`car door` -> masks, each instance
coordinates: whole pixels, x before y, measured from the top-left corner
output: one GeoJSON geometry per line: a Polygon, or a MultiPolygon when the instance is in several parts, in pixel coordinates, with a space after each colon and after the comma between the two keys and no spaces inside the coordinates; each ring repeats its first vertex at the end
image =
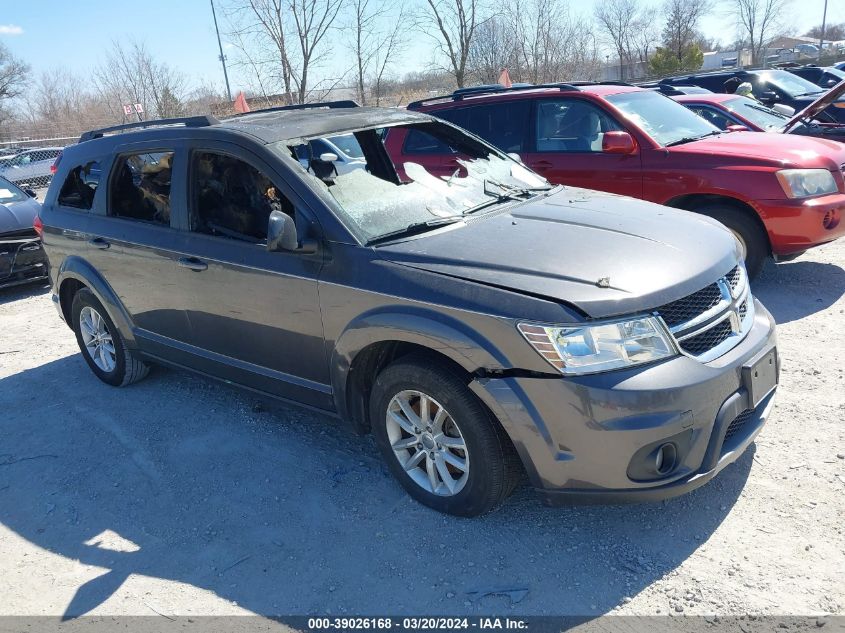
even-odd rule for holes
{"type": "Polygon", "coordinates": [[[643,193],[640,149],[630,154],[607,153],[602,150],[602,141],[605,133],[613,131],[628,131],[615,118],[597,104],[584,99],[564,96],[536,100],[532,129],[533,137],[530,150],[522,156],[525,163],[553,183],[575,186],[641,198],[643,193]]]}
{"type": "Polygon", "coordinates": [[[198,355],[202,371],[264,391],[326,409],[333,408],[327,359],[325,353],[317,284],[323,253],[269,252],[266,247],[266,232],[270,212],[277,209],[295,217],[300,236],[319,231],[315,218],[275,169],[251,152],[235,144],[209,141],[193,145],[190,153],[188,235],[178,259],[180,286],[186,287],[187,313],[191,324],[193,352],[198,355]]]}
{"type": "MultiPolygon", "coordinates": [[[[186,288],[183,275],[176,265],[178,251],[185,241],[185,234],[177,230],[176,220],[185,204],[184,177],[186,157],[184,145],[178,140],[118,146],[111,164],[102,214],[92,217],[88,232],[89,257],[96,268],[116,294],[134,323],[134,335],[146,352],[170,360],[178,360],[182,349],[190,342],[190,328],[186,313],[186,288]]],[[[90,181],[100,165],[91,165],[83,179],[90,181]]]]}

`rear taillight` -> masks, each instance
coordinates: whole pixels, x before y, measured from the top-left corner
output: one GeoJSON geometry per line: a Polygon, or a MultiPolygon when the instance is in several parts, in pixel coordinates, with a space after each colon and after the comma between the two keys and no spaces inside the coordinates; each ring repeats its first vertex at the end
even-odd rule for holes
{"type": "Polygon", "coordinates": [[[33,222],[33,227],[39,237],[43,237],[43,223],[41,220],[39,215],[36,215],[33,222]]]}
{"type": "Polygon", "coordinates": [[[58,169],[58,167],[62,157],[62,152],[59,152],[54,162],[50,167],[50,171],[52,175],[55,175],[58,169]]]}

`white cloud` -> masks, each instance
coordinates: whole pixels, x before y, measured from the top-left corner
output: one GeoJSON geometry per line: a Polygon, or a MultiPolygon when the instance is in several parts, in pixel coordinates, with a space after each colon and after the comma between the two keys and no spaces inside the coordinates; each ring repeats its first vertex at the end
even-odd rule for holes
{"type": "Polygon", "coordinates": [[[11,24],[0,24],[0,35],[9,35],[14,36],[23,34],[23,28],[17,25],[11,24]]]}

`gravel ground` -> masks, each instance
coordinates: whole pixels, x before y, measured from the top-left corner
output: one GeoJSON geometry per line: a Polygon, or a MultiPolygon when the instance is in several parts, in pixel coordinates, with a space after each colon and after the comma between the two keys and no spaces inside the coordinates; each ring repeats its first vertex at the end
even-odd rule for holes
{"type": "Polygon", "coordinates": [[[184,373],[160,369],[135,386],[120,390],[101,384],[85,366],[69,329],[56,317],[46,289],[30,288],[0,292],[0,561],[0,614],[76,615],[81,614],[468,614],[803,614],[845,614],[845,524],[842,499],[845,492],[845,392],[843,322],[845,307],[845,241],[815,250],[794,262],[768,267],[753,288],[777,318],[784,371],[774,414],[753,447],[711,483],[685,497],[657,504],[544,508],[527,488],[520,489],[498,513],[467,521],[440,515],[410,501],[383,468],[370,438],[357,437],[336,421],[311,412],[258,400],[255,396],[184,373]]]}

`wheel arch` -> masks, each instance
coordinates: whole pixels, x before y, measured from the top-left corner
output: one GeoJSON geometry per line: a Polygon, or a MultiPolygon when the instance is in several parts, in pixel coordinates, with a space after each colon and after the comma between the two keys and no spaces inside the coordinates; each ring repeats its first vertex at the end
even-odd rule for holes
{"type": "Polygon", "coordinates": [[[357,432],[369,432],[368,407],[369,394],[375,377],[381,369],[398,358],[413,353],[424,353],[448,364],[469,383],[473,376],[480,375],[489,370],[499,370],[507,367],[507,362],[503,354],[491,343],[465,324],[440,313],[430,313],[426,310],[404,310],[392,312],[381,312],[362,315],[347,327],[336,342],[331,361],[331,377],[337,411],[342,418],[350,422],[357,432]]]}
{"type": "Polygon", "coordinates": [[[104,307],[112,321],[119,330],[128,347],[135,348],[135,340],[130,316],[117,295],[107,282],[89,262],[79,257],[68,257],[63,262],[58,272],[56,285],[58,292],[61,310],[67,324],[72,328],[71,309],[74,295],[82,288],[88,289],[104,307]]]}
{"type": "Polygon", "coordinates": [[[666,201],[663,205],[696,213],[696,209],[706,205],[721,205],[735,209],[749,217],[755,222],[765,237],[767,242],[768,254],[771,255],[771,239],[768,230],[759,214],[751,204],[737,198],[723,194],[707,193],[695,193],[681,195],[666,201]]]}

